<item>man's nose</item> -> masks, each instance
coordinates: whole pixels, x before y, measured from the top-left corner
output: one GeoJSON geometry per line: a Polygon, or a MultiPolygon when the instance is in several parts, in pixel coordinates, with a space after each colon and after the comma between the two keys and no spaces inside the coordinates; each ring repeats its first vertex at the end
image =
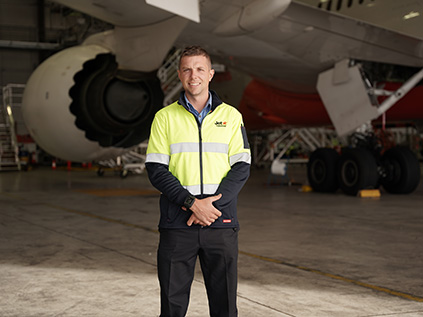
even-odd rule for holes
{"type": "Polygon", "coordinates": [[[198,73],[196,71],[192,71],[191,74],[191,78],[195,78],[198,77],[198,73]]]}

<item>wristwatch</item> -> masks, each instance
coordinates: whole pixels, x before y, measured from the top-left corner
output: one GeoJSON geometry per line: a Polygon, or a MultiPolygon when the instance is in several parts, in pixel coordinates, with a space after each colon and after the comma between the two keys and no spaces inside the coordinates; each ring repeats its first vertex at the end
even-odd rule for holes
{"type": "Polygon", "coordinates": [[[184,206],[188,209],[190,209],[194,203],[195,201],[195,196],[191,195],[187,196],[187,197],[184,202],[184,206]]]}

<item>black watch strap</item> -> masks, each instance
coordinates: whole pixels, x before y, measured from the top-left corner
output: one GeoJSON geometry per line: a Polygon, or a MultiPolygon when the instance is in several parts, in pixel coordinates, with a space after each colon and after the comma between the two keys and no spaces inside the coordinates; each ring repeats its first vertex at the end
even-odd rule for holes
{"type": "Polygon", "coordinates": [[[188,209],[190,209],[194,203],[195,199],[195,196],[191,195],[187,196],[187,197],[184,202],[184,206],[188,209]]]}

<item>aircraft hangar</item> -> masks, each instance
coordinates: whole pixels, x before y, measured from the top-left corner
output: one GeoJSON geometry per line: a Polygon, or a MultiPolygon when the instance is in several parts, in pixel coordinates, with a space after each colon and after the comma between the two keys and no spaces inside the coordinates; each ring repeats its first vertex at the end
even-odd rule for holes
{"type": "MultiPolygon", "coordinates": [[[[76,46],[93,34],[111,30],[114,25],[57,3],[44,0],[0,0],[0,84],[1,88],[0,209],[0,316],[160,316],[160,290],[157,278],[156,257],[158,243],[159,193],[150,183],[144,166],[146,141],[128,151],[114,151],[110,159],[74,162],[49,154],[32,137],[21,112],[23,94],[31,74],[46,59],[65,49],[76,46]]],[[[250,177],[238,197],[238,216],[240,223],[238,265],[238,314],[243,317],[312,316],[423,316],[423,238],[422,135],[409,124],[392,129],[392,137],[398,144],[407,144],[418,157],[420,182],[410,194],[392,193],[383,186],[360,190],[355,195],[346,194],[340,189],[329,192],[318,192],[310,187],[307,152],[316,147],[315,142],[324,140],[336,148],[343,141],[335,136],[333,129],[296,127],[249,131],[249,141],[253,159],[250,177]]],[[[244,89],[254,81],[250,75],[220,62],[211,86],[226,102],[236,105],[242,101],[244,89]]],[[[206,290],[198,262],[187,316],[198,317],[209,316],[206,290]]],[[[60,145],[65,153],[74,153],[79,144],[68,141],[60,145]]],[[[325,6],[332,2],[334,8],[340,7],[343,1],[320,1],[325,6]]],[[[54,87],[46,98],[53,98],[55,91],[61,91],[52,81],[54,87]]],[[[169,61],[179,51],[173,47],[167,57],[169,61]]],[[[44,122],[54,121],[61,125],[61,118],[53,116],[44,122]]],[[[360,1],[344,1],[344,5],[358,3],[360,1]]],[[[90,1],[101,7],[103,1],[90,1]]],[[[100,137],[98,142],[113,142],[100,137]]]]}

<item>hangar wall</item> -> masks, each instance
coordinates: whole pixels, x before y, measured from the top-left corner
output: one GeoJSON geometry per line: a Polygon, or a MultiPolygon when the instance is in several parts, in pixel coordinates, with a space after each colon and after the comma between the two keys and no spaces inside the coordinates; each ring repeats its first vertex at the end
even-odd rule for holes
{"type": "Polygon", "coordinates": [[[81,43],[89,35],[106,30],[113,26],[50,1],[42,0],[0,0],[0,86],[4,86],[10,83],[24,84],[37,66],[44,60],[58,50],[81,43]],[[45,47],[53,44],[56,48],[45,47]],[[24,43],[25,48],[21,48],[24,43]]]}
{"type": "Polygon", "coordinates": [[[4,86],[9,83],[25,83],[32,71],[39,64],[39,55],[38,51],[17,49],[7,46],[6,41],[37,41],[37,0],[0,0],[0,40],[4,43],[0,49],[0,86],[4,86]]]}

